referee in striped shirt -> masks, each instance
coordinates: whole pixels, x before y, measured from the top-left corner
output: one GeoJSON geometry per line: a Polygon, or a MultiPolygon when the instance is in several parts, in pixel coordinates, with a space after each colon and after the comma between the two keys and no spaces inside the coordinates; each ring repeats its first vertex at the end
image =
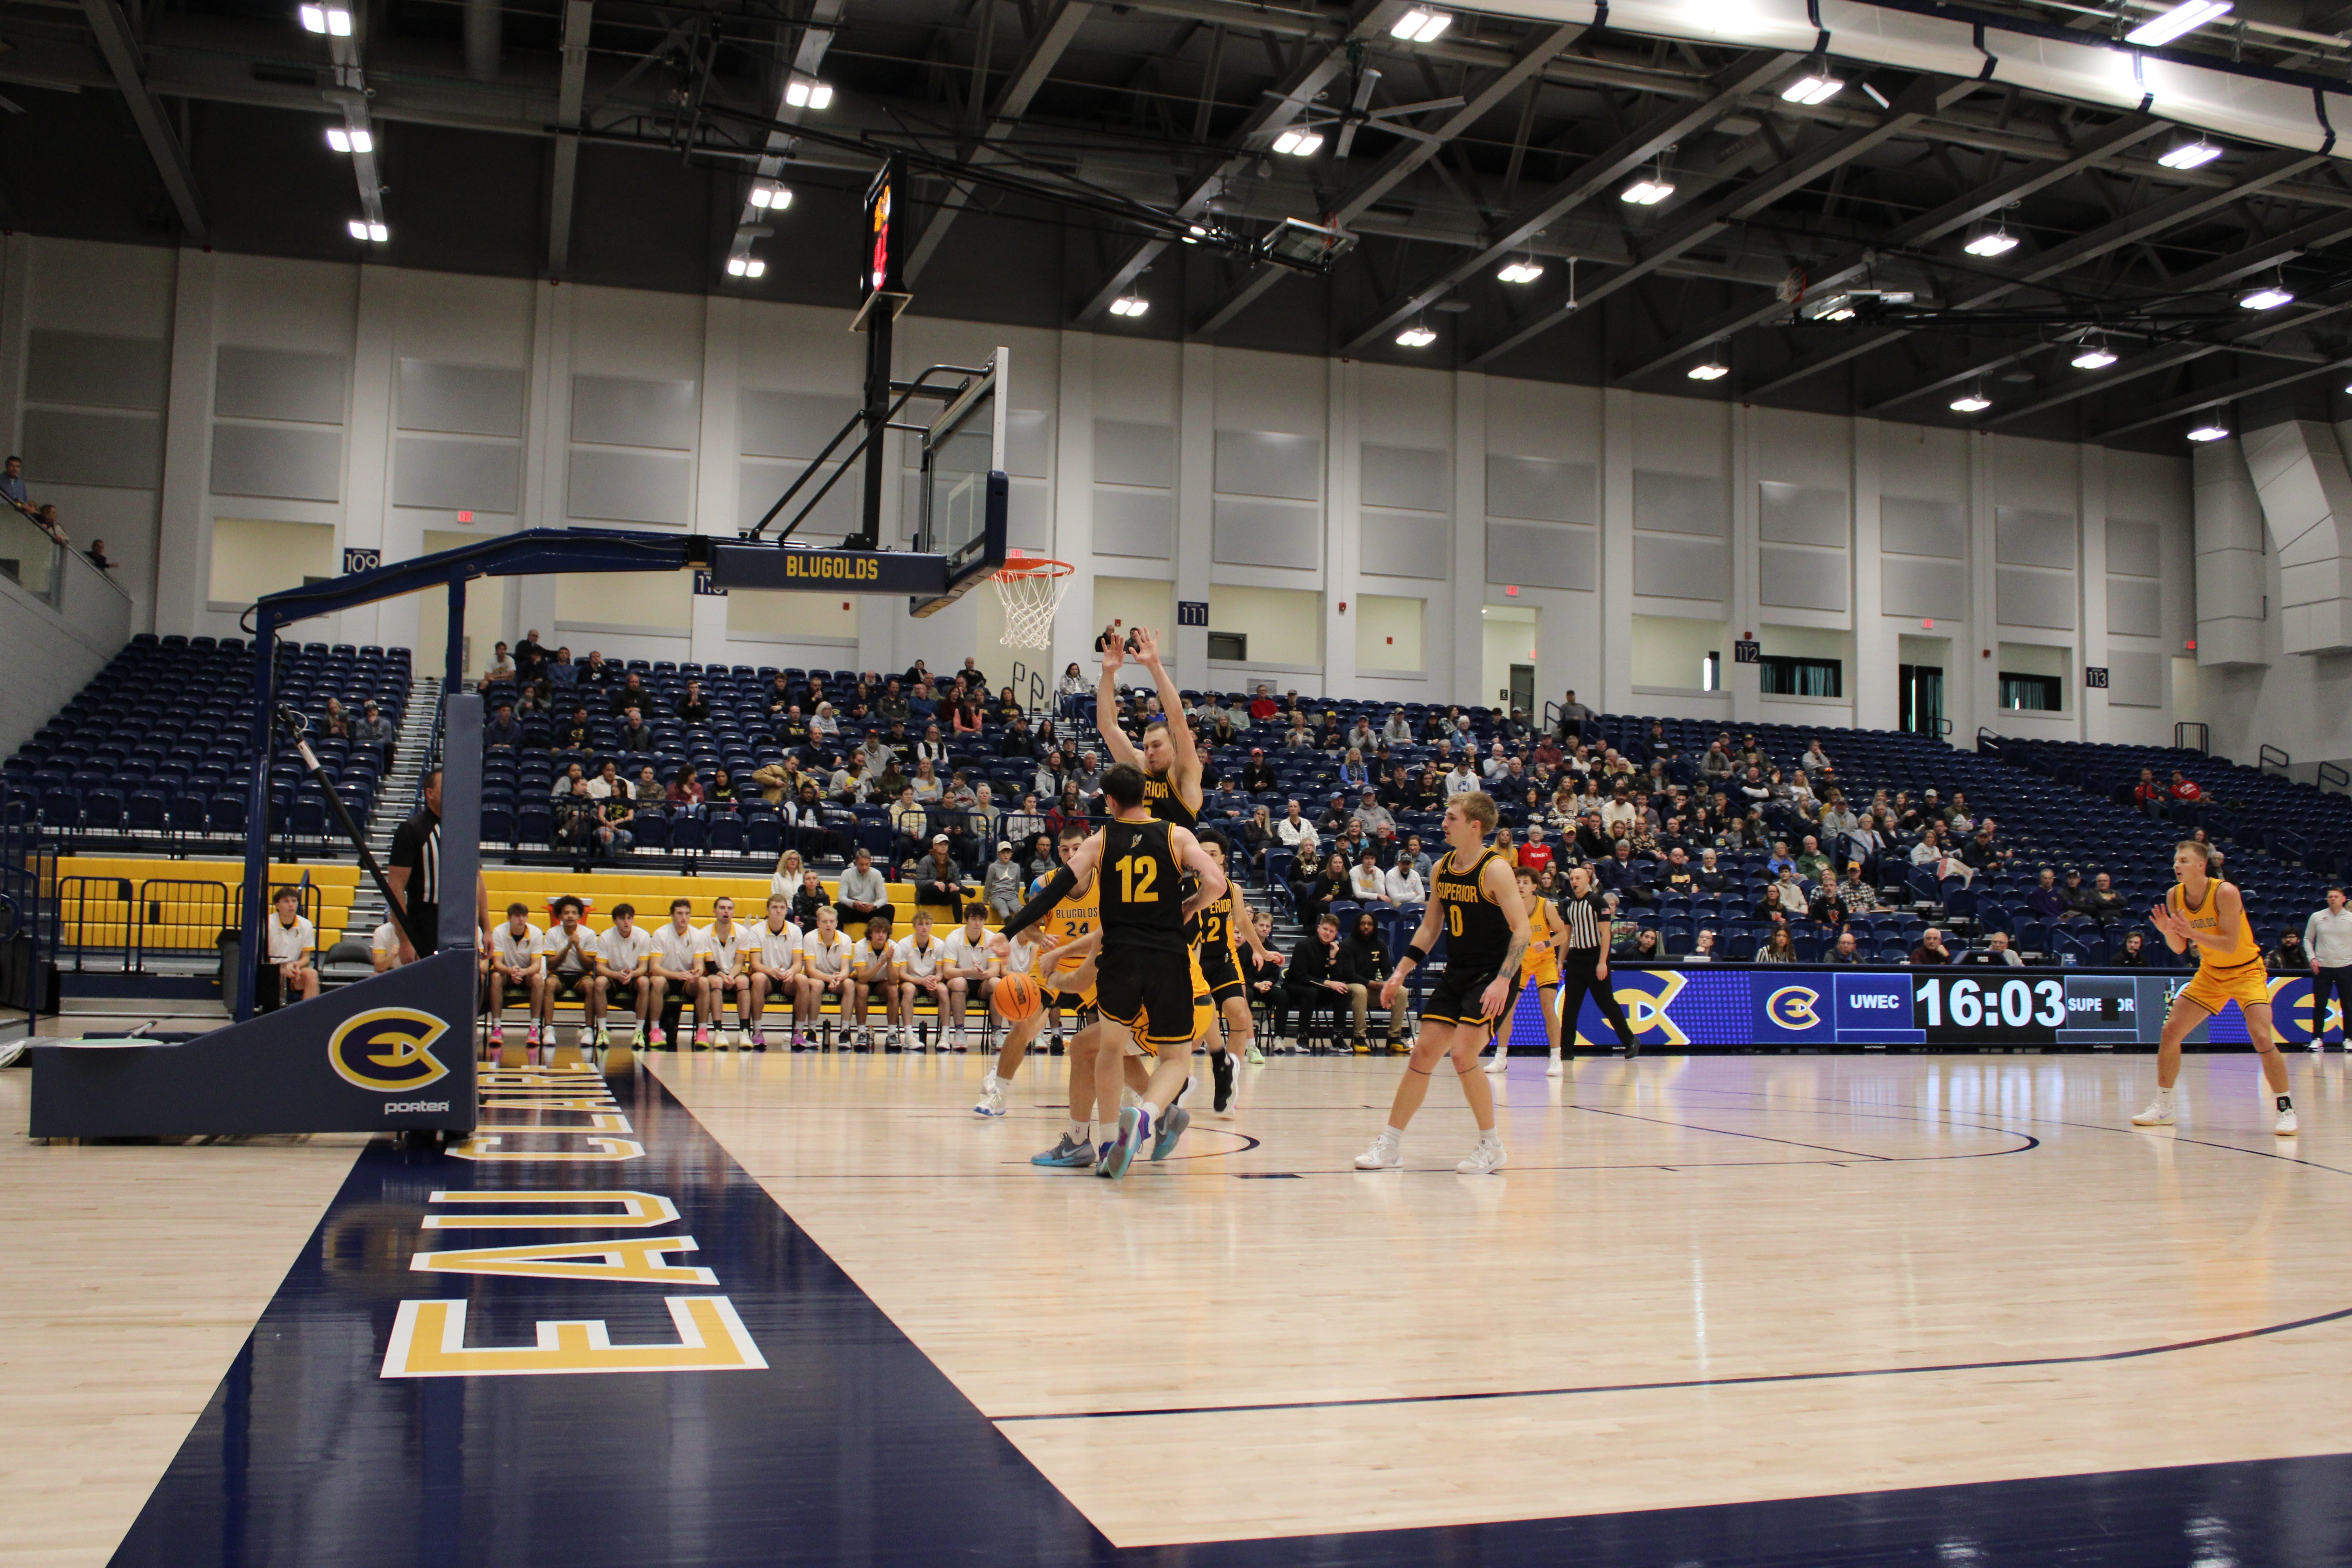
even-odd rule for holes
{"type": "Polygon", "coordinates": [[[1612,922],[1595,887],[1591,868],[1579,865],[1569,871],[1569,893],[1557,903],[1567,934],[1565,948],[1559,953],[1563,1043],[1572,1050],[1581,1005],[1588,992],[1618,1037],[1622,1058],[1638,1057],[1639,1046],[1625,1014],[1608,982],[1608,957],[1612,922]]]}
{"type": "Polygon", "coordinates": [[[419,943],[427,953],[437,950],[439,939],[440,853],[442,769],[435,765],[425,774],[422,806],[395,830],[385,879],[401,903],[406,929],[400,935],[400,962],[404,964],[417,961],[419,943]]]}

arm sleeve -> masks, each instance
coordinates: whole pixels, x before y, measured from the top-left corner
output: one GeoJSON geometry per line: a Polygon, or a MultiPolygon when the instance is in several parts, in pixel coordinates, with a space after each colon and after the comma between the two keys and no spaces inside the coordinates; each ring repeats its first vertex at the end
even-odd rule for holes
{"type": "Polygon", "coordinates": [[[1056,868],[1053,875],[1045,880],[1033,898],[1003,924],[1001,932],[1008,941],[1045,918],[1060,900],[1076,889],[1076,879],[1067,867],[1064,866],[1056,868]]]}

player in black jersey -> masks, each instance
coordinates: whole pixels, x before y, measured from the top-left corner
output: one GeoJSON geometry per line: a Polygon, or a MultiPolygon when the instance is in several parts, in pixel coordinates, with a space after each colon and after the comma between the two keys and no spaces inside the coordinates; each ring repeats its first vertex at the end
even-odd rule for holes
{"type": "Polygon", "coordinates": [[[1530,926],[1511,865],[1484,845],[1498,816],[1494,801],[1482,791],[1454,795],[1445,809],[1443,829],[1448,849],[1433,868],[1429,904],[1412,942],[1381,992],[1381,1004],[1387,1007],[1411,971],[1426,961],[1441,932],[1447,944],[1446,967],[1425,995],[1421,1031],[1395,1095],[1388,1124],[1354,1164],[1363,1170],[1401,1168],[1402,1132],[1424,1099],[1438,1061],[1451,1058],[1481,1132],[1476,1150],[1455,1166],[1460,1174],[1489,1174],[1508,1163],[1496,1126],[1493,1091],[1477,1061],[1489,1035],[1517,986],[1521,963],[1530,943],[1530,926]]]}
{"type": "Polygon", "coordinates": [[[1204,798],[1200,758],[1178,689],[1163,666],[1155,632],[1140,626],[1132,629],[1136,655],[1153,679],[1161,715],[1145,726],[1139,747],[1119,728],[1117,676],[1125,660],[1124,642],[1115,626],[1107,628],[1101,640],[1101,666],[1097,689],[1097,727],[1113,763],[1135,767],[1145,776],[1145,803],[1153,817],[1189,829],[1197,826],[1204,798]]]}
{"type": "Polygon", "coordinates": [[[1091,878],[1096,883],[1102,943],[1097,963],[1099,1021],[1095,1048],[1097,1175],[1121,1176],[1144,1143],[1153,1143],[1153,1159],[1166,1158],[1190,1118],[1171,1107],[1191,1076],[1191,1049],[1204,1029],[1194,1007],[1197,969],[1186,942],[1185,925],[1227,889],[1226,876],[1189,830],[1154,819],[1144,804],[1144,774],[1123,763],[1106,772],[1102,788],[1115,813],[1112,821],[1087,839],[1002,929],[995,942],[1002,955],[1014,935],[1045,918],[1066,893],[1091,878]],[[1139,1105],[1119,1110],[1120,1062],[1129,1053],[1157,1058],[1139,1105]],[[1187,871],[1199,880],[1188,898],[1179,889],[1187,871]]]}
{"type": "MultiPolygon", "coordinates": [[[[1225,1027],[1222,1038],[1212,1026],[1210,1057],[1214,1082],[1213,1110],[1221,1113],[1229,1108],[1234,1091],[1235,1060],[1264,1061],[1255,1046],[1248,992],[1241,973],[1240,950],[1245,946],[1262,961],[1283,962],[1262,944],[1248,906],[1229,879],[1228,890],[1203,909],[1199,920],[1199,939],[1194,947],[1212,1004],[1222,1015],[1225,1027]]],[[[1213,831],[1197,836],[1222,869],[1227,866],[1225,839],[1213,831]]]]}

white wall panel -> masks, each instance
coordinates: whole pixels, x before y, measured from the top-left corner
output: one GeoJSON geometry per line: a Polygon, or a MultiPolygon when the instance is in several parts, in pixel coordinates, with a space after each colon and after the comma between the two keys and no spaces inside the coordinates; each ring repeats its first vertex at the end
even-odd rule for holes
{"type": "Polygon", "coordinates": [[[1097,418],[1094,426],[1094,479],[1098,484],[1172,489],[1176,481],[1176,431],[1172,425],[1097,418]]]}
{"type": "Polygon", "coordinates": [[[685,525],[691,520],[692,460],[687,457],[576,447],[570,455],[567,499],[569,516],[593,520],[685,525]]]}
{"type": "Polygon", "coordinates": [[[1845,552],[1767,545],[1759,550],[1759,601],[1765,605],[1842,613],[1848,608],[1848,582],[1845,552]]]}
{"type": "Polygon", "coordinates": [[[1321,559],[1320,510],[1316,506],[1270,500],[1252,500],[1219,495],[1214,503],[1213,560],[1220,563],[1309,569],[1318,567],[1321,559]]]}
{"type": "Polygon", "coordinates": [[[395,444],[393,498],[395,506],[514,514],[520,504],[520,449],[516,442],[456,439],[426,435],[403,435],[395,444]]]}
{"type": "Polygon", "coordinates": [[[1633,540],[1633,591],[1642,595],[1695,600],[1722,600],[1729,595],[1729,550],[1727,542],[1644,532],[1633,540]]]}
{"type": "Polygon", "coordinates": [[[2156,522],[2129,521],[2110,516],[2105,524],[2106,566],[2109,573],[2152,578],[2163,575],[2161,526],[2156,522]]]}
{"type": "Polygon", "coordinates": [[[1442,450],[1366,444],[1360,448],[1360,499],[1362,506],[1443,514],[1451,510],[1452,484],[1447,453],[1442,450]]]}
{"type": "Polygon", "coordinates": [[[1997,620],[2003,625],[2073,631],[2076,624],[2074,574],[2004,566],[1995,571],[1997,620]]]}
{"type": "Polygon", "coordinates": [[[1174,495],[1169,490],[1124,488],[1097,483],[1094,491],[1094,550],[1100,554],[1167,561],[1172,556],[1175,524],[1174,495]]]}
{"type": "Polygon", "coordinates": [[[2000,564],[2031,566],[2073,570],[2076,563],[2074,518],[2070,514],[2009,506],[1995,507],[1995,559],[2000,564]]]}
{"type": "Polygon", "coordinates": [[[1373,575],[1444,581],[1450,556],[1451,522],[1443,516],[1423,512],[1378,510],[1368,507],[1360,513],[1360,571],[1373,575]]]}
{"type": "Polygon", "coordinates": [[[1730,524],[1728,487],[1720,478],[1636,468],[1633,475],[1633,525],[1637,530],[1727,538],[1730,524]]]}
{"type": "Polygon", "coordinates": [[[1594,591],[1599,585],[1598,530],[1584,526],[1528,523],[1489,519],[1486,527],[1486,580],[1489,584],[1580,591],[1594,591]]]}
{"type": "Polygon", "coordinates": [[[1770,480],[1759,482],[1759,538],[1777,543],[1844,547],[1849,536],[1849,502],[1845,489],[1798,485],[1770,480]]]}
{"type": "Polygon", "coordinates": [[[2106,578],[2107,600],[2106,630],[2111,634],[2155,637],[2162,635],[2162,595],[2160,582],[2148,578],[2111,575],[2106,578]]]}
{"type": "Polygon", "coordinates": [[[1486,512],[1492,517],[1591,524],[1599,522],[1597,469],[1593,463],[1489,454],[1486,462],[1486,512]]]}
{"type": "Polygon", "coordinates": [[[74,409],[35,407],[25,410],[20,445],[34,500],[43,500],[44,487],[71,485],[152,489],[161,484],[163,423],[153,415],[99,413],[74,409]]]}
{"type": "Polygon", "coordinates": [[[1881,497],[1882,548],[1889,553],[1960,560],[1967,555],[1968,532],[1966,510],[1961,502],[1948,500],[1928,500],[1888,494],[1881,497]]]}
{"type": "MultiPolygon", "coordinates": [[[[804,463],[768,461],[747,458],[739,464],[738,503],[738,530],[746,530],[757,523],[806,468],[804,463]]],[[[793,536],[818,541],[835,540],[856,530],[860,476],[853,473],[835,483],[793,536]]],[[[840,466],[835,463],[803,487],[788,508],[771,524],[771,536],[782,529],[840,466]]]]}
{"type": "Polygon", "coordinates": [[[214,411],[218,416],[264,419],[340,426],[344,422],[349,357],[340,354],[223,345],[217,355],[214,411]]]}
{"type": "Polygon", "coordinates": [[[743,455],[814,459],[842,428],[858,406],[854,397],[746,387],[740,394],[739,416],[739,445],[743,455]]]}
{"type": "Polygon", "coordinates": [[[1881,557],[1882,610],[1886,616],[1964,622],[1968,617],[1969,596],[1967,566],[1962,563],[1891,556],[1881,557]]]}
{"type": "Polygon", "coordinates": [[[332,502],[341,500],[342,437],[337,431],[218,423],[213,429],[210,493],[216,495],[332,502]]]}
{"type": "Polygon", "coordinates": [[[576,441],[603,445],[691,450],[694,446],[698,417],[697,384],[692,380],[658,380],[581,374],[572,377],[571,437],[576,441]]]}
{"type": "Polygon", "coordinates": [[[163,341],[37,329],[29,332],[24,393],[26,401],[135,410],[160,410],[163,405],[168,369],[168,346],[163,341]]]}
{"type": "Polygon", "coordinates": [[[397,423],[400,429],[519,438],[522,433],[524,379],[521,370],[503,367],[445,363],[404,357],[398,365],[397,423]]]}
{"type": "Polygon", "coordinates": [[[2156,652],[2119,651],[2109,654],[2109,687],[2105,700],[2112,706],[2153,709],[2164,707],[2168,658],[2156,652]]]}
{"type": "Polygon", "coordinates": [[[1215,489],[1220,494],[1311,500],[1320,500],[1322,492],[1322,443],[1318,437],[1277,432],[1219,428],[1215,437],[1215,489]]]}

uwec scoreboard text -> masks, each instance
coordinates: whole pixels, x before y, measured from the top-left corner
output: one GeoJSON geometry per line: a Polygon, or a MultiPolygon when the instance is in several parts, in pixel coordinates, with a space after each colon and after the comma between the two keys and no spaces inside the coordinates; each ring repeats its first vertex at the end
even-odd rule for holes
{"type": "MultiPolygon", "coordinates": [[[[2156,1046],[2172,997],[2189,980],[2189,973],[1970,966],[1942,969],[1757,967],[1616,968],[1609,981],[1644,1049],[1691,1047],[1899,1047],[2088,1049],[2156,1046]]],[[[2271,976],[2273,1026],[2282,1042],[2306,1046],[2311,1038],[2311,983],[2308,974],[2271,976]]],[[[2189,1038],[2191,1043],[2245,1043],[2245,1019],[2233,1003],[2189,1038]]],[[[1615,1037],[1590,999],[1579,1018],[1579,1043],[1612,1046],[1615,1037]]],[[[1531,1016],[1513,1028],[1521,1046],[1543,1038],[1540,1017],[1531,1016]]],[[[2330,1005],[2326,1038],[2340,1041],[2344,1021],[2340,1005],[2330,1005]]]]}

